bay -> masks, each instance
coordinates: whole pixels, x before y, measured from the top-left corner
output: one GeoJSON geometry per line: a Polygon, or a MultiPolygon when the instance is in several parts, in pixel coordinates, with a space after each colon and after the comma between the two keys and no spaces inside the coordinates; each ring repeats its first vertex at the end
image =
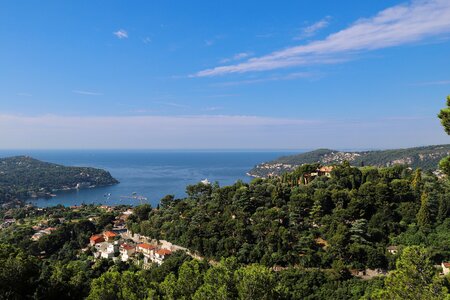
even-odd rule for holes
{"type": "Polygon", "coordinates": [[[166,195],[171,194],[179,198],[185,196],[185,189],[187,185],[198,183],[201,180],[207,179],[211,182],[218,182],[221,186],[233,184],[238,180],[250,181],[251,177],[247,176],[246,172],[259,163],[295,153],[286,151],[169,151],[127,150],[1,150],[0,157],[19,155],[27,155],[45,161],[70,166],[87,166],[105,169],[121,182],[117,185],[85,189],[57,192],[55,197],[48,199],[35,199],[30,202],[39,207],[53,206],[60,204],[66,206],[85,204],[119,205],[120,204],[135,205],[143,203],[149,203],[153,206],[157,205],[160,199],[166,195]],[[135,196],[141,196],[147,199],[140,200],[135,196]]]}

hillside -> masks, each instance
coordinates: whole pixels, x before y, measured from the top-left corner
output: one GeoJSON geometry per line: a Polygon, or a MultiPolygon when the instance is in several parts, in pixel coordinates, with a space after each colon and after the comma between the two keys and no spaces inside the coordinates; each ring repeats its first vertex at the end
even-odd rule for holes
{"type": "Polygon", "coordinates": [[[45,196],[56,190],[73,189],[77,187],[89,187],[109,185],[119,183],[109,172],[99,169],[88,167],[69,167],[47,162],[43,162],[27,156],[14,156],[16,157],[0,158],[0,201],[2,202],[11,198],[26,198],[34,196],[45,196]]]}
{"type": "Polygon", "coordinates": [[[398,299],[396,291],[407,290],[404,299],[430,300],[446,299],[450,276],[439,276],[441,270],[434,267],[450,260],[450,183],[426,172],[413,171],[403,166],[384,168],[356,168],[343,164],[335,166],[332,177],[320,176],[305,184],[300,172],[287,173],[280,177],[254,180],[249,183],[238,181],[229,187],[200,183],[186,187],[186,197],[179,199],[166,195],[155,209],[146,204],[133,207],[84,205],[73,207],[54,206],[44,209],[28,206],[7,209],[0,207],[0,262],[2,279],[0,286],[0,299],[119,299],[180,299],[193,300],[216,299],[272,299],[277,300],[326,299],[398,299]],[[107,233],[115,239],[102,242],[107,233]]]}
{"type": "Polygon", "coordinates": [[[288,156],[281,157],[273,161],[261,163],[248,172],[249,176],[258,177],[276,176],[286,172],[291,171],[302,164],[315,163],[319,163],[325,165],[329,165],[341,163],[348,160],[352,166],[371,166],[384,167],[399,164],[406,165],[413,168],[421,168],[425,170],[436,170],[439,162],[444,157],[450,155],[450,145],[436,145],[434,146],[428,146],[402,149],[371,151],[355,152],[349,152],[326,149],[319,149],[314,151],[288,156]]]}

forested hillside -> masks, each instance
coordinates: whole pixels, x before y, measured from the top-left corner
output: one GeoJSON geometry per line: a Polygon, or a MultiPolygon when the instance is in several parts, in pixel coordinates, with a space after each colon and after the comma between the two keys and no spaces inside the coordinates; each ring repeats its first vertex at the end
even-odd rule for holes
{"type": "Polygon", "coordinates": [[[196,251],[200,255],[217,260],[223,257],[235,256],[239,262],[246,263],[258,262],[270,267],[275,265],[329,268],[338,261],[351,268],[388,268],[392,262],[385,249],[390,245],[406,246],[417,242],[433,248],[433,259],[437,262],[445,258],[450,258],[450,235],[446,234],[450,227],[450,186],[446,181],[439,181],[432,173],[423,173],[419,170],[411,171],[401,166],[378,169],[372,167],[356,168],[345,164],[333,169],[331,178],[318,177],[306,186],[301,178],[309,166],[304,166],[279,178],[262,180],[257,178],[250,184],[239,182],[232,186],[222,187],[199,184],[187,188],[188,198],[176,200],[169,196],[162,200],[159,209],[153,210],[144,219],[129,223],[130,230],[160,239],[167,239],[196,251]]]}
{"type": "Polygon", "coordinates": [[[118,181],[112,177],[109,172],[99,169],[87,167],[69,167],[41,161],[25,156],[15,156],[17,157],[0,158],[0,202],[4,202],[16,198],[24,199],[36,195],[45,196],[55,190],[68,189],[73,189],[79,184],[83,187],[108,185],[118,183],[118,181]]]}
{"type": "Polygon", "coordinates": [[[450,145],[438,145],[434,146],[418,147],[412,148],[388,150],[355,152],[339,151],[327,149],[319,149],[314,151],[282,157],[273,161],[261,163],[248,172],[251,176],[260,177],[276,176],[286,172],[292,171],[297,167],[304,164],[318,163],[326,165],[338,164],[347,161],[354,166],[371,166],[384,167],[399,164],[408,166],[414,168],[421,168],[425,170],[437,170],[439,161],[450,154],[450,145]]]}
{"type": "Polygon", "coordinates": [[[85,206],[73,209],[58,207],[41,210],[31,207],[0,212],[3,218],[16,218],[16,224],[0,231],[0,295],[7,295],[6,299],[60,299],[62,295],[68,299],[205,299],[445,299],[449,285],[448,277],[439,275],[440,269],[433,266],[450,259],[450,186],[447,180],[440,180],[430,172],[413,171],[401,166],[382,168],[365,167],[357,168],[345,163],[332,170],[331,178],[319,176],[305,185],[302,177],[316,166],[304,166],[279,178],[257,179],[248,184],[239,182],[231,186],[200,184],[187,187],[187,199],[176,199],[171,196],[164,197],[156,209],[146,205],[135,207],[127,222],[128,230],[153,238],[164,239],[189,248],[196,256],[196,260],[182,252],[175,253],[160,266],[156,264],[144,269],[135,263],[92,258],[95,249],[85,247],[91,234],[110,227],[121,207],[106,211],[94,206],[85,206]],[[61,216],[66,220],[57,230],[35,242],[30,240],[31,226],[43,218],[56,223],[61,216]],[[86,218],[93,215],[98,215],[93,223],[86,218]],[[368,276],[361,279],[359,273],[367,271],[368,276]],[[396,252],[388,252],[394,247],[396,252]]]}

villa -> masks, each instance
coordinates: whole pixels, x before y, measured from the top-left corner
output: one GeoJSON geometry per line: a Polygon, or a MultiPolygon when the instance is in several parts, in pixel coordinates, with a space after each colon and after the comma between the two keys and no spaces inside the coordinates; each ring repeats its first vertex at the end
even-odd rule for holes
{"type": "Polygon", "coordinates": [[[159,265],[161,265],[163,261],[166,257],[171,255],[172,253],[173,252],[167,249],[159,249],[161,250],[157,250],[151,260],[159,265]]]}
{"type": "Polygon", "coordinates": [[[129,258],[134,255],[136,251],[136,247],[133,246],[125,243],[124,243],[120,245],[120,250],[119,250],[121,257],[122,261],[128,261],[129,258]]]}
{"type": "Polygon", "coordinates": [[[103,234],[104,240],[108,242],[113,242],[114,240],[117,236],[117,234],[112,231],[105,231],[103,234]]]}
{"type": "Polygon", "coordinates": [[[105,241],[104,237],[102,236],[104,235],[97,234],[99,235],[94,235],[90,237],[90,244],[91,246],[95,246],[97,244],[105,241]]]}
{"type": "Polygon", "coordinates": [[[390,254],[394,255],[398,253],[398,247],[393,245],[392,246],[388,246],[387,249],[387,250],[390,254]]]}

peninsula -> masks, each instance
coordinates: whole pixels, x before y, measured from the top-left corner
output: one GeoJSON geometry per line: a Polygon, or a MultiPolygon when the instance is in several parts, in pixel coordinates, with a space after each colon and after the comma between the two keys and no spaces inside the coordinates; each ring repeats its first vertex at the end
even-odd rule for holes
{"type": "Polygon", "coordinates": [[[32,197],[49,197],[54,191],[112,185],[120,182],[117,179],[113,178],[110,173],[104,170],[90,167],[72,167],[41,161],[28,156],[13,156],[15,157],[0,158],[0,202],[7,202],[13,200],[23,200],[32,197]]]}
{"type": "Polygon", "coordinates": [[[256,166],[247,173],[249,176],[262,178],[274,176],[278,176],[284,173],[293,171],[300,165],[318,163],[324,165],[328,165],[339,164],[347,160],[352,166],[364,166],[387,167],[395,165],[404,165],[413,168],[420,168],[426,170],[435,171],[438,167],[439,161],[450,154],[450,145],[446,145],[438,145],[400,149],[355,152],[347,151],[341,151],[326,149],[321,149],[299,154],[281,157],[275,160],[268,162],[264,162],[256,166]]]}

